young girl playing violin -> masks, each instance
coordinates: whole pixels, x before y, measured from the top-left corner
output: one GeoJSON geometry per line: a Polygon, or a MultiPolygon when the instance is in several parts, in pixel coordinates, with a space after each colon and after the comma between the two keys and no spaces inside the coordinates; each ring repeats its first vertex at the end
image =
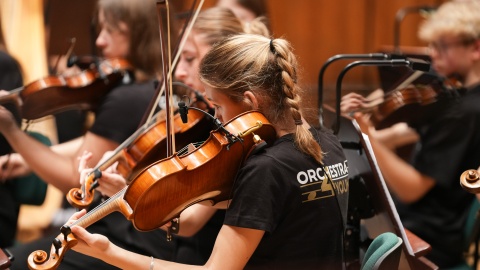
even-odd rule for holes
{"type": "MultiPolygon", "coordinates": [[[[200,67],[200,77],[205,86],[206,95],[215,107],[215,115],[220,121],[225,122],[248,110],[260,110],[274,126],[277,133],[277,141],[249,157],[238,173],[234,184],[233,197],[226,212],[225,221],[217,237],[211,256],[205,265],[196,267],[152,258],[122,249],[100,234],[91,234],[81,227],[73,226],[72,231],[79,241],[74,250],[126,269],[184,269],[198,268],[221,269],[342,269],[342,236],[348,191],[339,187],[347,181],[348,173],[345,157],[337,139],[329,131],[312,129],[302,116],[300,109],[300,89],[297,83],[297,62],[288,42],[283,39],[271,39],[257,35],[244,34],[231,37],[217,44],[205,55],[200,67]]],[[[72,215],[71,222],[84,215],[83,211],[72,215]]],[[[195,217],[201,219],[200,212],[195,217]]]]}
{"type": "Polygon", "coordinates": [[[472,194],[466,192],[459,186],[459,177],[465,170],[478,167],[480,163],[480,112],[478,105],[480,101],[480,16],[480,1],[454,1],[443,4],[421,27],[419,33],[420,38],[429,43],[433,69],[440,75],[447,77],[455,74],[461,78],[468,91],[428,124],[418,129],[419,141],[411,163],[407,163],[398,157],[375,136],[372,125],[358,112],[355,117],[365,133],[369,135],[379,166],[390,189],[395,197],[397,209],[404,226],[432,246],[432,251],[426,256],[441,268],[457,266],[463,262],[462,255],[465,237],[464,233],[467,215],[474,198],[472,194]]]}
{"type": "MultiPolygon", "coordinates": [[[[150,0],[99,0],[98,5],[98,16],[99,32],[96,43],[105,58],[124,58],[133,66],[134,70],[129,83],[119,85],[110,91],[95,112],[95,119],[93,124],[83,137],[74,143],[67,143],[49,148],[30,138],[15,124],[11,114],[0,106],[0,131],[29,167],[43,179],[66,193],[71,189],[79,187],[78,157],[86,150],[92,151],[89,167],[96,164],[106,151],[113,150],[137,129],[155,91],[154,83],[161,65],[161,54],[159,50],[159,31],[155,3],[150,0]]],[[[120,215],[113,214],[91,226],[92,230],[109,235],[110,239],[117,244],[144,254],[170,258],[171,249],[166,243],[164,248],[159,248],[160,243],[165,243],[165,233],[160,230],[145,233],[141,233],[134,229],[131,223],[127,221],[120,215]]],[[[49,236],[37,241],[10,249],[16,259],[11,269],[27,269],[26,261],[29,254],[37,249],[49,249],[53,237],[49,236]]],[[[100,261],[76,253],[72,253],[65,257],[61,269],[116,269],[100,261]]],[[[3,176],[14,177],[18,166],[23,169],[20,157],[10,157],[8,164],[3,158],[1,168],[3,176]]],[[[98,188],[109,197],[109,185],[125,185],[125,183],[104,183],[98,188]]]]}

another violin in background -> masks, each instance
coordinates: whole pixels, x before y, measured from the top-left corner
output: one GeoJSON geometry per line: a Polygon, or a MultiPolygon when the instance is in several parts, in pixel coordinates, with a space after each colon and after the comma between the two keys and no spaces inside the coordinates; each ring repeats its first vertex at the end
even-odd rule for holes
{"type": "Polygon", "coordinates": [[[480,193],[480,174],[477,170],[473,169],[470,169],[463,172],[460,177],[460,184],[462,188],[468,192],[475,194],[480,193]]]}
{"type": "Polygon", "coordinates": [[[88,68],[73,76],[51,75],[30,83],[20,88],[12,90],[8,95],[0,97],[0,104],[7,103],[14,103],[18,109],[20,117],[27,120],[34,120],[42,117],[71,109],[94,110],[100,103],[105,95],[114,87],[124,80],[132,80],[130,72],[132,69],[129,63],[123,59],[114,58],[99,61],[98,65],[91,63],[88,68]]]}
{"type": "MultiPolygon", "coordinates": [[[[368,99],[368,103],[366,108],[362,110],[370,113],[370,118],[376,129],[381,129],[389,127],[397,123],[404,122],[413,127],[418,127],[425,124],[437,114],[442,112],[454,98],[459,96],[459,92],[462,87],[456,80],[444,79],[432,75],[432,81],[428,84],[410,84],[409,79],[394,89],[384,94],[381,92],[368,99]]],[[[420,76],[421,71],[415,74],[411,76],[420,76]]]]}
{"type": "Polygon", "coordinates": [[[11,261],[13,261],[13,256],[8,250],[1,248],[0,249],[0,270],[8,270],[11,265],[11,261]]]}

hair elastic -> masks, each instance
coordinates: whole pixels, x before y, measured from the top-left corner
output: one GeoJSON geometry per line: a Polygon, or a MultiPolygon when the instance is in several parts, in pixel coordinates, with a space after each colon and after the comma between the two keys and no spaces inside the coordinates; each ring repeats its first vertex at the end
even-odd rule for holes
{"type": "Polygon", "coordinates": [[[302,119],[299,119],[295,120],[295,125],[303,125],[303,123],[302,119]]]}
{"type": "Polygon", "coordinates": [[[270,49],[273,54],[276,54],[276,51],[273,43],[273,39],[271,39],[270,42],[270,49]]]}

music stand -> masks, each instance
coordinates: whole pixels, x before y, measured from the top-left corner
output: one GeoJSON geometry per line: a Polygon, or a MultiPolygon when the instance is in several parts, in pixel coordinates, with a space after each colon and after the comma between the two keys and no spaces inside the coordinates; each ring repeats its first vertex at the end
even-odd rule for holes
{"type": "MultiPolygon", "coordinates": [[[[355,120],[342,116],[340,122],[341,128],[337,136],[341,143],[348,161],[350,184],[349,208],[347,228],[346,239],[347,259],[355,260],[354,256],[358,256],[362,249],[361,242],[366,242],[384,232],[391,232],[402,238],[403,243],[399,269],[437,269],[437,266],[422,256],[430,251],[430,246],[404,229],[399,217],[392,199],[376,161],[368,137],[361,132],[355,120]],[[365,232],[367,239],[359,239],[361,229],[365,232]],[[356,254],[348,254],[348,251],[360,252],[356,254]],[[410,241],[415,238],[416,242],[410,241]]],[[[335,111],[327,108],[325,116],[326,124],[335,122],[335,111]]]]}

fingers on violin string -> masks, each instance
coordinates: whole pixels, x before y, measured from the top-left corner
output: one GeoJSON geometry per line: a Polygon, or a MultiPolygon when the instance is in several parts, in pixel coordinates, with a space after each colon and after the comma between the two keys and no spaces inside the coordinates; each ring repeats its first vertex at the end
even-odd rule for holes
{"type": "Polygon", "coordinates": [[[115,153],[115,151],[109,151],[105,152],[99,162],[100,163],[104,162],[112,157],[115,153]]]}
{"type": "Polygon", "coordinates": [[[105,170],[106,172],[111,173],[117,173],[117,171],[118,161],[114,163],[105,170]]]}
{"type": "Polygon", "coordinates": [[[79,170],[80,176],[80,184],[83,185],[85,181],[86,176],[93,170],[89,168],[88,169],[84,169],[80,171],[79,170]]]}
{"type": "Polygon", "coordinates": [[[87,210],[83,209],[79,211],[74,213],[70,218],[65,224],[65,225],[69,226],[75,222],[84,215],[85,215],[86,211],[87,210]]]}
{"type": "Polygon", "coordinates": [[[362,100],[367,100],[366,98],[361,95],[354,92],[350,92],[352,93],[347,94],[341,97],[343,98],[340,99],[345,100],[355,99],[362,100]]]}
{"type": "Polygon", "coordinates": [[[79,163],[78,168],[78,172],[81,173],[85,168],[86,170],[88,160],[92,157],[92,153],[87,151],[84,151],[81,156],[78,157],[79,163]]]}

